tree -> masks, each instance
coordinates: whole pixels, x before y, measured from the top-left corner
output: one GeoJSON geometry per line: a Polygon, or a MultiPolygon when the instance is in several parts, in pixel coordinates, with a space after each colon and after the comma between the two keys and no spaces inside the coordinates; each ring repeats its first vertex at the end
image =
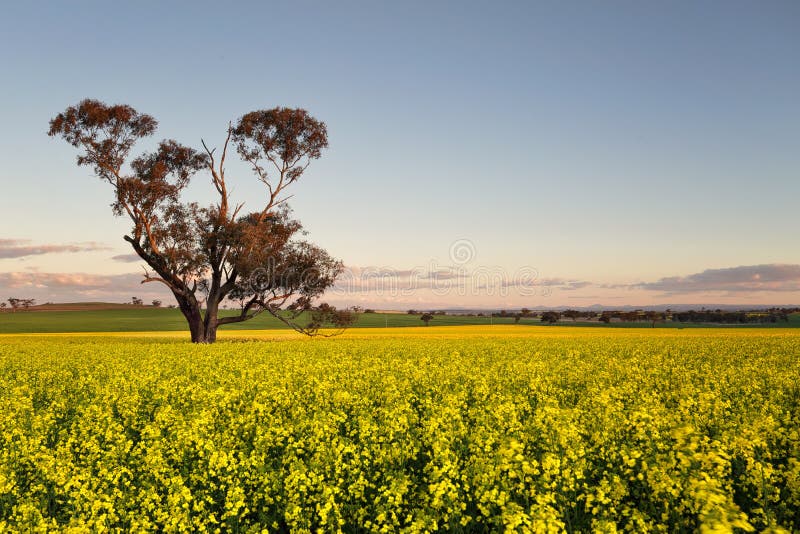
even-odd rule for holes
{"type": "Polygon", "coordinates": [[[142,306],[143,304],[143,300],[140,298],[133,296],[135,297],[131,297],[131,304],[135,306],[142,306]]]}
{"type": "Polygon", "coordinates": [[[572,319],[573,322],[575,322],[577,318],[581,316],[581,312],[580,312],[576,310],[569,309],[563,312],[563,316],[572,319]]]}
{"type": "Polygon", "coordinates": [[[651,327],[654,328],[657,321],[664,319],[665,315],[659,312],[655,311],[647,311],[645,314],[646,319],[651,322],[651,327]]]}
{"type": "Polygon", "coordinates": [[[553,311],[547,311],[541,314],[541,321],[552,325],[559,321],[560,317],[560,313],[553,311]]]}
{"type": "Polygon", "coordinates": [[[5,302],[0,302],[0,310],[6,311],[5,310],[6,306],[7,308],[7,303],[5,302]]]}
{"type": "Polygon", "coordinates": [[[153,300],[151,304],[152,304],[153,307],[159,307],[162,305],[162,301],[160,300],[153,300]]]}
{"type": "Polygon", "coordinates": [[[516,324],[519,324],[520,320],[522,317],[523,316],[522,313],[517,313],[513,315],[514,319],[514,323],[516,324]]]}
{"type": "Polygon", "coordinates": [[[35,303],[35,299],[31,299],[15,298],[14,297],[6,299],[11,308],[11,312],[15,312],[21,309],[28,310],[31,305],[32,307],[35,303]]]}
{"type": "Polygon", "coordinates": [[[425,324],[425,326],[429,326],[429,322],[434,318],[434,315],[430,313],[424,313],[420,318],[425,324]]]}
{"type": "Polygon", "coordinates": [[[344,266],[322,249],[300,238],[303,226],[291,217],[285,190],[300,179],[312,160],[317,159],[328,145],[326,126],[301,109],[278,108],[249,112],[228,127],[221,153],[202,142],[203,152],[163,139],[154,151],[129,159],[136,141],[155,134],[157,120],[126,105],[108,105],[96,100],[85,100],[51,119],[49,136],[60,136],[79,150],[78,165],[92,167],[96,175],[111,186],[114,192],[113,214],[130,218],[131,230],[124,238],[148,266],[142,283],[154,282],[163,284],[172,292],[189,326],[192,342],[214,343],[218,326],[246,321],[265,311],[298,331],[311,335],[318,334],[324,318],[340,330],[355,321],[355,314],[334,313],[332,307],[316,307],[312,304],[330,287],[344,266]],[[244,203],[233,204],[226,175],[226,160],[232,147],[266,188],[265,203],[252,211],[244,211],[244,203]],[[180,198],[195,174],[207,172],[217,201],[206,207],[180,198]],[[239,315],[218,317],[219,306],[226,299],[241,303],[239,315]]]}

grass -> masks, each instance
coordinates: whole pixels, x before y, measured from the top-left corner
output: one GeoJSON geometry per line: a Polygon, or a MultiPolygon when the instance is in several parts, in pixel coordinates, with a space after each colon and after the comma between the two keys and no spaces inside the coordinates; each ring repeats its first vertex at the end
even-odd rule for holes
{"type": "MultiPolygon", "coordinates": [[[[164,308],[136,308],[130,307],[125,309],[113,309],[74,311],[47,311],[7,313],[0,314],[0,333],[108,332],[169,331],[183,331],[187,329],[186,322],[179,310],[164,308]]],[[[366,313],[360,315],[357,327],[361,328],[421,326],[423,324],[418,315],[384,313],[366,313]]],[[[468,325],[513,324],[513,319],[505,318],[437,316],[430,324],[451,326],[468,325]]],[[[224,326],[221,330],[236,330],[289,329],[286,325],[277,319],[267,314],[263,314],[247,322],[224,326]]],[[[528,324],[539,323],[533,320],[526,320],[528,324]]],[[[236,314],[232,310],[222,314],[236,314]]]]}
{"type": "MultiPolygon", "coordinates": [[[[121,309],[90,309],[79,311],[34,311],[11,313],[0,313],[0,333],[8,334],[21,333],[110,332],[139,332],[146,331],[163,332],[187,330],[186,322],[179,310],[175,309],[146,307],[138,308],[129,306],[121,309]]],[[[514,318],[497,318],[466,316],[437,316],[430,322],[431,326],[492,326],[505,325],[519,326],[524,325],[546,327],[537,319],[522,319],[519,325],[514,325],[514,318]]],[[[381,328],[414,327],[423,325],[419,316],[395,313],[365,313],[360,316],[355,328],[381,328]]],[[[252,320],[223,327],[220,331],[263,330],[289,329],[284,323],[266,313],[252,320]]],[[[649,327],[649,323],[615,323],[608,325],[567,320],[560,322],[558,326],[604,328],[638,328],[649,327]]],[[[790,322],[771,325],[746,325],[745,328],[762,327],[800,327],[800,313],[790,316],[790,322]]],[[[667,322],[657,324],[655,328],[693,328],[710,326],[667,322]]],[[[728,326],[724,328],[735,328],[738,326],[728,326]]]]}

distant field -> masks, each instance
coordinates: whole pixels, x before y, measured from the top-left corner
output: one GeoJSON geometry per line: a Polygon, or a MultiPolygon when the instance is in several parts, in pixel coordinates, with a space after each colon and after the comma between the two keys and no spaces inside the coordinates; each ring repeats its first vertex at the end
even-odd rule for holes
{"type": "MultiPolygon", "coordinates": [[[[156,331],[181,331],[187,329],[186,322],[179,310],[163,308],[140,308],[129,307],[120,309],[110,309],[75,311],[34,311],[0,314],[0,333],[111,332],[156,331]]],[[[393,313],[370,313],[360,315],[357,327],[402,327],[423,325],[419,315],[413,315],[393,313]]],[[[506,324],[514,324],[512,318],[437,316],[430,324],[442,326],[506,324]]],[[[284,323],[266,313],[248,322],[224,326],[223,330],[242,330],[281,329],[288,328],[284,323]]],[[[523,321],[528,324],[541,324],[537,321],[530,319],[523,321]]],[[[237,313],[232,311],[222,311],[223,315],[237,313]]]]}
{"type": "MultiPolygon", "coordinates": [[[[82,309],[76,305],[59,305],[58,311],[43,310],[0,313],[0,333],[117,332],[164,331],[183,331],[187,329],[186,322],[178,309],[139,307],[120,305],[115,306],[98,304],[86,306],[82,309]]],[[[366,313],[361,315],[356,328],[374,328],[419,326],[423,324],[418,315],[411,315],[403,313],[366,313]]],[[[513,318],[497,318],[447,315],[434,317],[430,326],[453,326],[514,324],[513,318]]],[[[266,313],[250,321],[226,326],[221,330],[235,330],[285,329],[289,327],[266,313]]],[[[649,327],[649,323],[615,323],[606,326],[600,323],[565,320],[560,322],[557,326],[591,326],[596,328],[623,327],[649,327]]],[[[789,323],[778,323],[774,325],[747,325],[746,328],[755,326],[774,327],[800,327],[800,314],[793,314],[789,323]]],[[[657,323],[656,328],[689,328],[710,326],[667,322],[657,323]]],[[[533,325],[552,328],[544,325],[537,319],[527,319],[520,320],[520,325],[533,325]]],[[[235,311],[223,311],[222,314],[235,314],[235,311]]]]}
{"type": "Polygon", "coordinates": [[[38,312],[51,311],[51,312],[68,311],[91,311],[120,310],[128,310],[155,309],[149,305],[135,305],[128,303],[87,302],[79,302],[75,303],[48,303],[36,305],[24,311],[38,312]]]}

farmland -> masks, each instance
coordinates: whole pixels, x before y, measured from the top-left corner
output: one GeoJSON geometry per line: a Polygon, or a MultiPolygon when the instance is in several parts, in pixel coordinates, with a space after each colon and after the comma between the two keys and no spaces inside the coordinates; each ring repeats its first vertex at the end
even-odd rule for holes
{"type": "Polygon", "coordinates": [[[225,331],[215,346],[186,344],[184,333],[53,335],[0,335],[0,530],[239,531],[463,531],[705,531],[800,530],[800,332],[787,329],[660,329],[499,326],[355,329],[338,338],[307,340],[289,331],[225,331]]]}
{"type": "MultiPolygon", "coordinates": [[[[0,313],[0,334],[27,333],[112,332],[131,332],[154,331],[167,332],[178,331],[187,332],[187,322],[178,309],[143,307],[119,305],[112,307],[106,304],[77,306],[64,310],[53,310],[43,307],[44,311],[27,311],[15,313],[0,313]]],[[[384,313],[361,313],[355,328],[385,328],[421,326],[420,314],[384,313]]],[[[481,326],[514,325],[514,317],[502,317],[447,315],[436,315],[431,322],[431,326],[481,326]]],[[[231,331],[289,329],[285,324],[265,312],[251,321],[224,326],[223,330],[231,331]]],[[[592,326],[598,328],[648,327],[650,323],[614,323],[610,326],[595,321],[590,323],[579,321],[563,320],[557,325],[573,327],[592,326]]],[[[800,314],[791,314],[788,323],[778,323],[774,325],[737,325],[732,328],[789,327],[800,327],[800,314]]],[[[708,327],[708,325],[662,321],[655,324],[656,328],[708,327]]],[[[520,320],[520,324],[542,326],[540,319],[527,317],[520,320]]],[[[222,316],[236,313],[230,310],[222,310],[222,316]]]]}

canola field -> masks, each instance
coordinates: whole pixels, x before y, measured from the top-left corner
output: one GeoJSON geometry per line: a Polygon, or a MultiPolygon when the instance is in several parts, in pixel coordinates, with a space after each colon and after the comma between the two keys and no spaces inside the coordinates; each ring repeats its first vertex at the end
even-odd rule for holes
{"type": "Polygon", "coordinates": [[[168,334],[0,336],[0,532],[617,532],[800,532],[800,335],[791,330],[685,330],[547,328],[496,326],[354,330],[339,338],[306,340],[287,332],[226,332],[214,346],[192,346],[182,333],[168,334]]]}

